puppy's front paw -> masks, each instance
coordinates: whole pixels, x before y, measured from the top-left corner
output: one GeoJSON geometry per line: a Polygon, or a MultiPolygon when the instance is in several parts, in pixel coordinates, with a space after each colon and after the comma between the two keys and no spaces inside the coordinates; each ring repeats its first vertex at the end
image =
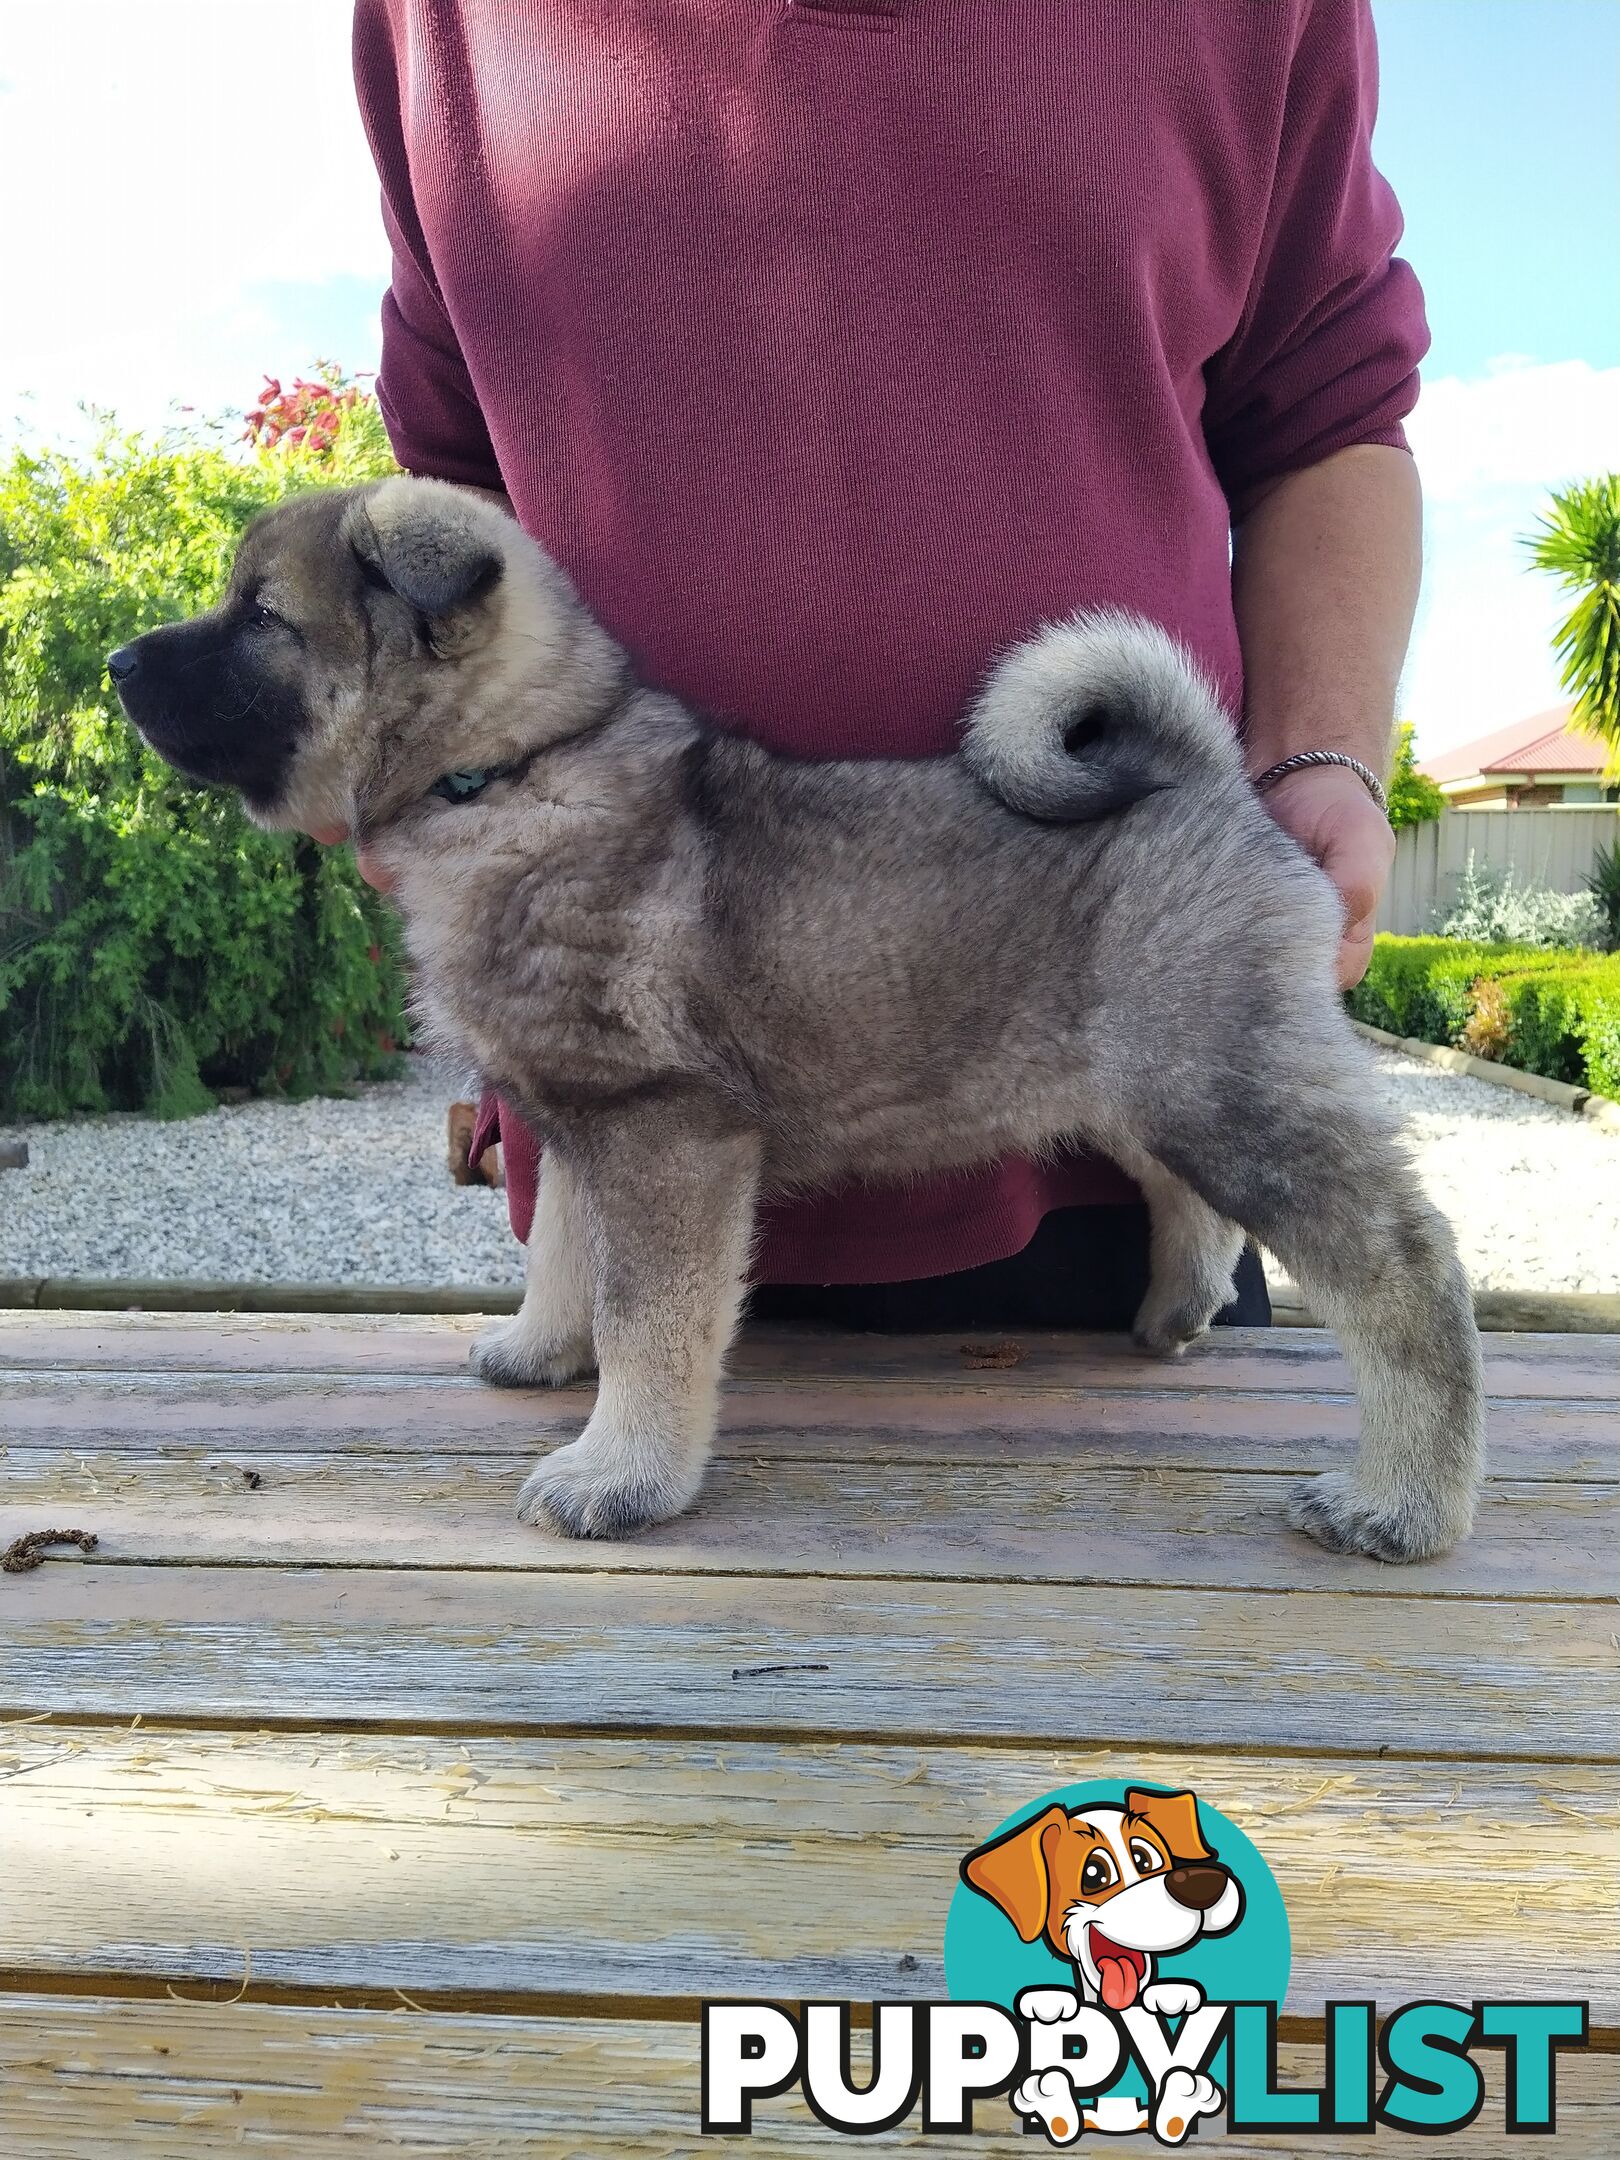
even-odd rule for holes
{"type": "Polygon", "coordinates": [[[653,1456],[647,1449],[629,1449],[608,1436],[587,1434],[541,1459],[520,1490],[517,1508],[519,1520],[575,1538],[624,1539],[680,1513],[693,1500],[701,1480],[701,1465],[689,1474],[665,1457],[653,1456]]]}
{"type": "Polygon", "coordinates": [[[1157,2016],[1182,2016],[1201,2006],[1204,2000],[1201,1988],[1192,1981],[1164,1981],[1154,1983],[1143,1990],[1141,1999],[1145,2008],[1157,2016]]]}
{"type": "Polygon", "coordinates": [[[479,1380],[496,1387],[563,1387],[595,1370],[594,1348],[588,1333],[565,1341],[555,1341],[525,1323],[521,1313],[486,1330],[474,1342],[468,1362],[479,1380]]]}
{"type": "Polygon", "coordinates": [[[1389,1563],[1404,1563],[1437,1556],[1455,1544],[1472,1527],[1471,1493],[1450,1496],[1417,1492],[1402,1501],[1381,1500],[1365,1492],[1351,1471],[1320,1474],[1296,1488],[1287,1505],[1288,1521],[1328,1550],[1340,1553],[1359,1553],[1389,1563]]]}
{"type": "Polygon", "coordinates": [[[1015,2006],[1017,2015],[1029,2022],[1060,2023],[1075,2019],[1081,2006],[1078,1996],[1068,1988],[1041,1986],[1023,1989],[1017,1996],[1015,2006]]]}

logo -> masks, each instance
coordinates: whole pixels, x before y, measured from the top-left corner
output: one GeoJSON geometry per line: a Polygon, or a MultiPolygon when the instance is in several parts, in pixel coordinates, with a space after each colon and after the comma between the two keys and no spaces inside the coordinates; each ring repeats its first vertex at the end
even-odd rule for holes
{"type": "Polygon", "coordinates": [[[1556,2053],[1587,2042],[1586,2003],[1412,2000],[1386,2013],[1362,2000],[1326,2004],[1324,2073],[1320,2086],[1291,2090],[1278,2081],[1278,2018],[1289,1980],[1291,1945],[1283,1894],[1260,1852],[1234,1824],[1191,1790],[1099,1781],[1057,1790],[1018,1810],[962,1857],[943,1935],[946,2001],[871,2004],[871,2070],[856,2082],[852,2003],[712,2002],[702,2009],[703,2132],[748,2135],[755,2106],[797,2087],[821,2123],[856,2136],[891,2129],[920,2111],[924,2133],[971,2133],[975,2108],[1009,2107],[1025,2132],[1056,2146],[1143,2132],[1172,2149],[1204,2131],[1297,2137],[1302,2132],[1449,2134],[1472,2123],[1485,2101],[1478,2051],[1501,2049],[1507,2131],[1550,2133],[1556,2126],[1556,2053]]]}
{"type": "Polygon", "coordinates": [[[1260,1853],[1225,1818],[1201,1809],[1192,1791],[1089,1785],[1071,1788],[1018,1815],[963,1859],[944,1938],[947,1985],[953,1997],[985,1992],[1029,2025],[1030,2070],[1011,2093],[1011,2106],[1057,2145],[1071,2144],[1084,2132],[1120,2134],[1149,2130],[1163,2144],[1178,2145],[1225,2105],[1225,2091],[1210,2071],[1225,2036],[1225,2018],[1209,2002],[1260,2001],[1280,2005],[1290,1970],[1290,1937],[1282,1897],[1260,1853]]]}

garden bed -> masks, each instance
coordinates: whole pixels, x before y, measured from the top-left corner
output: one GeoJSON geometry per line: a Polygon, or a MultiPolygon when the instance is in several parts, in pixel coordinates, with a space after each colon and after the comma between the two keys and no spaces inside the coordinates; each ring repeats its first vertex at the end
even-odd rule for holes
{"type": "Polygon", "coordinates": [[[1481,1058],[1614,1098],[1620,1096],[1620,955],[1504,944],[1477,944],[1455,939],[1380,936],[1365,980],[1348,994],[1352,1016],[1393,1035],[1460,1049],[1481,1058]]]}

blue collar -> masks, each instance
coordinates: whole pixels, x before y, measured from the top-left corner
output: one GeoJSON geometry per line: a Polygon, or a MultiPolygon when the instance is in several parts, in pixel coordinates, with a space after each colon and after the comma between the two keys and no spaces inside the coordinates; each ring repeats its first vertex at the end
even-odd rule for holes
{"type": "Polygon", "coordinates": [[[490,784],[515,769],[512,765],[489,768],[453,771],[442,776],[427,792],[432,795],[453,803],[465,802],[477,796],[490,784]]]}

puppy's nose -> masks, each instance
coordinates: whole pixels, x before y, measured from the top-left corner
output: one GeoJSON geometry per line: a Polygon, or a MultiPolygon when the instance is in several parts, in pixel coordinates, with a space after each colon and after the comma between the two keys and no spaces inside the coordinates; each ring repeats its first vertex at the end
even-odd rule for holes
{"type": "Polygon", "coordinates": [[[140,657],[135,645],[127,645],[117,649],[108,655],[106,662],[107,673],[114,684],[120,684],[131,678],[139,669],[140,657]]]}
{"type": "Polygon", "coordinates": [[[1227,1877],[1223,1869],[1207,1866],[1189,1866],[1172,1868],[1166,1879],[1166,1887],[1171,1897],[1191,1910],[1204,1911],[1215,1905],[1225,1890],[1227,1877]]]}

